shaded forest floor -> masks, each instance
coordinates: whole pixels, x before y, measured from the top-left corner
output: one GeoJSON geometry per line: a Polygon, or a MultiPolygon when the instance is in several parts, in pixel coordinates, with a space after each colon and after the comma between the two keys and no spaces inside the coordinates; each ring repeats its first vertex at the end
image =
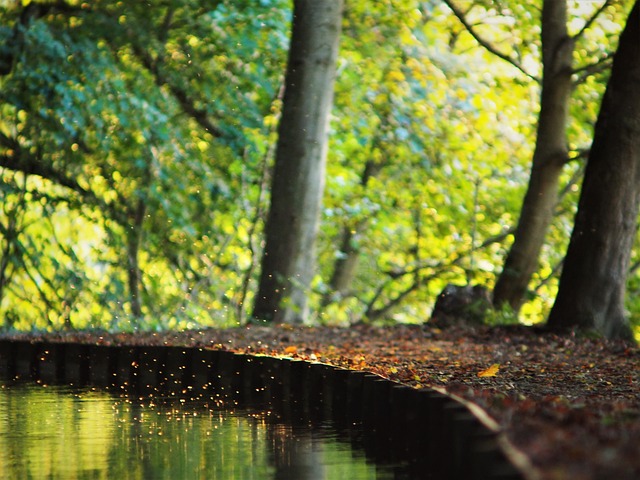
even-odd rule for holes
{"type": "Polygon", "coordinates": [[[513,444],[528,456],[544,479],[640,479],[640,349],[628,344],[540,332],[526,327],[468,327],[456,326],[440,329],[426,326],[402,326],[379,328],[361,325],[347,329],[329,327],[251,326],[237,329],[155,333],[118,334],[73,332],[45,335],[50,340],[69,340],[109,344],[142,344],[204,346],[241,352],[287,356],[323,362],[353,369],[370,371],[395,381],[414,386],[438,386],[480,405],[500,424],[513,444]]]}

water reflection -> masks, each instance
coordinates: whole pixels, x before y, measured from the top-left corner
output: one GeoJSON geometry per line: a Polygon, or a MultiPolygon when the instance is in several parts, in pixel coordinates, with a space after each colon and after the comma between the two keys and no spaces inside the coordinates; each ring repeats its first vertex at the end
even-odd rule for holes
{"type": "Polygon", "coordinates": [[[363,453],[339,438],[329,423],[318,428],[305,429],[284,424],[271,412],[229,411],[210,405],[174,400],[170,403],[139,401],[99,391],[72,389],[67,387],[18,384],[0,386],[0,471],[4,478],[63,479],[75,478],[108,479],[118,478],[187,479],[209,478],[220,479],[375,479],[391,477],[391,473],[367,462],[363,453]]]}

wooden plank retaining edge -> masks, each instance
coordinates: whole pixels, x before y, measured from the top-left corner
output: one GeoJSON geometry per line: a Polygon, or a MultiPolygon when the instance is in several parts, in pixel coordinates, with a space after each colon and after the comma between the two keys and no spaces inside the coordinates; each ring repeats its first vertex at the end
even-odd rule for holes
{"type": "Polygon", "coordinates": [[[448,393],[444,388],[438,387],[430,387],[434,390],[449,397],[460,404],[465,406],[470,413],[489,430],[495,434],[498,443],[501,449],[507,458],[522,474],[525,479],[530,480],[540,480],[542,476],[541,472],[533,466],[528,456],[514,445],[510,441],[502,430],[499,424],[481,407],[473,402],[456,395],[448,393]]]}
{"type": "Polygon", "coordinates": [[[0,380],[35,380],[41,383],[60,383],[92,386],[134,394],[143,397],[186,398],[202,399],[230,405],[251,405],[277,409],[283,419],[290,423],[317,424],[331,418],[338,429],[348,429],[353,423],[361,423],[366,434],[361,440],[365,453],[383,464],[391,465],[414,459],[416,475],[425,468],[436,478],[513,480],[518,479],[539,480],[540,476],[527,457],[510,442],[495,420],[477,404],[448,393],[443,388],[415,389],[366,372],[348,370],[330,365],[283,358],[247,355],[211,349],[161,346],[114,346],[18,341],[0,339],[0,380]]]}

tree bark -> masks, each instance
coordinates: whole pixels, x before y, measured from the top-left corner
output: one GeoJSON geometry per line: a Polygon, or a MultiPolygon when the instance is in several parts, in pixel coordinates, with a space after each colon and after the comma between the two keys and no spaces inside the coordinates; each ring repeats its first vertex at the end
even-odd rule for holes
{"type": "Polygon", "coordinates": [[[507,304],[517,312],[522,305],[529,282],[538,265],[538,259],[558,200],[559,178],[568,155],[566,132],[568,108],[572,90],[572,58],[574,42],[567,32],[567,0],[544,0],[542,12],[542,49],[543,73],[537,135],[530,177],[513,243],[506,258],[503,270],[496,283],[493,293],[493,304],[498,307],[507,304]]]}
{"type": "Polygon", "coordinates": [[[548,327],[556,329],[593,330],[609,338],[632,338],[632,333],[624,311],[624,297],[632,247],[636,231],[640,194],[640,1],[636,1],[619,41],[619,46],[613,62],[612,73],[602,103],[595,129],[594,138],[586,170],[573,232],[566,256],[557,297],[548,320],[548,327]]]}
{"type": "Polygon", "coordinates": [[[332,105],[343,4],[343,0],[295,0],[294,4],[293,21],[282,114],[278,130],[278,142],[271,191],[271,205],[265,228],[265,245],[261,265],[262,269],[252,317],[260,321],[274,321],[280,323],[298,323],[304,321],[308,313],[308,290],[315,271],[315,248],[324,184],[329,116],[332,105]]]}

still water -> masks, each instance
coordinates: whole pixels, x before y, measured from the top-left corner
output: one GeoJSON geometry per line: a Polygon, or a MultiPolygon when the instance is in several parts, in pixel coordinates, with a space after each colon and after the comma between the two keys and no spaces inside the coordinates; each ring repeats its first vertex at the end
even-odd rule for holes
{"type": "Polygon", "coordinates": [[[56,386],[28,384],[0,385],[0,479],[200,479],[370,479],[393,478],[393,472],[368,462],[363,452],[355,448],[328,424],[311,428],[293,427],[281,422],[273,412],[232,410],[190,401],[152,402],[116,396],[107,392],[56,386]]]}

